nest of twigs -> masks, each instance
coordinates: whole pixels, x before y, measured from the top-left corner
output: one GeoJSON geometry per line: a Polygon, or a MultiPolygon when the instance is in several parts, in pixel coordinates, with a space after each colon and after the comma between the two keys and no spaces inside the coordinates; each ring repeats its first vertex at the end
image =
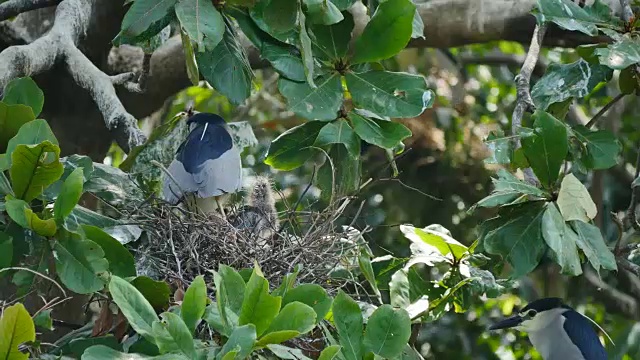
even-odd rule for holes
{"type": "Polygon", "coordinates": [[[340,219],[347,200],[318,212],[289,210],[281,213],[266,214],[266,218],[275,219],[274,221],[256,221],[255,217],[265,214],[259,212],[257,216],[255,206],[236,206],[225,209],[225,216],[217,212],[204,214],[187,210],[188,206],[169,204],[156,198],[139,204],[130,204],[130,208],[125,210],[126,216],[145,230],[147,235],[136,250],[136,260],[139,273],[159,280],[163,280],[185,289],[197,275],[203,275],[208,282],[213,280],[213,270],[217,271],[221,264],[231,266],[237,270],[251,268],[257,263],[272,287],[278,286],[284,275],[291,273],[299,265],[298,283],[318,283],[331,292],[346,282],[330,277],[331,270],[352,266],[358,246],[353,233],[346,232],[335,223],[340,219]]]}

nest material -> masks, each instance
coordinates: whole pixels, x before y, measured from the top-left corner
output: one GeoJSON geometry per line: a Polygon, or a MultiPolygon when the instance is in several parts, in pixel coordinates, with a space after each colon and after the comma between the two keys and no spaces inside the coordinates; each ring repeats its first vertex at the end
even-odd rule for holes
{"type": "Polygon", "coordinates": [[[182,206],[174,206],[158,200],[135,205],[135,209],[130,209],[128,216],[147,231],[147,242],[139,247],[136,254],[139,273],[160,280],[166,280],[180,287],[186,287],[197,275],[204,275],[207,282],[212,281],[212,270],[217,270],[222,263],[238,270],[253,267],[256,262],[273,287],[278,286],[285,274],[293,272],[297,264],[301,266],[297,281],[319,284],[328,289],[334,289],[342,284],[329,278],[330,271],[346,263],[352,263],[354,243],[345,239],[348,235],[338,230],[335,224],[341,215],[346,199],[338,206],[332,206],[320,212],[290,210],[280,214],[276,213],[270,185],[265,187],[259,181],[250,191],[246,206],[226,209],[226,220],[218,212],[206,215],[189,212],[182,206]]]}

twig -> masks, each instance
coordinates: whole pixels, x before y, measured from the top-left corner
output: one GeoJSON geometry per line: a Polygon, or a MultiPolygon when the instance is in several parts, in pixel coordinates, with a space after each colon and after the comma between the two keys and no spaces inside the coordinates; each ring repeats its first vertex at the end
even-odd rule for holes
{"type": "Polygon", "coordinates": [[[14,270],[20,270],[30,272],[51,282],[60,290],[65,298],[68,297],[63,287],[54,280],[51,278],[38,272],[28,268],[20,267],[8,267],[6,268],[0,269],[0,273],[7,271],[14,270]]]}
{"type": "Polygon", "coordinates": [[[597,113],[594,116],[586,125],[587,129],[593,127],[602,116],[614,105],[626,95],[624,93],[620,93],[615,97],[608,103],[597,113]]]}
{"type": "Polygon", "coordinates": [[[146,92],[148,83],[149,76],[151,69],[151,58],[152,54],[145,52],[143,59],[142,66],[141,70],[135,73],[127,73],[123,75],[133,74],[133,76],[130,76],[127,81],[122,82],[120,85],[123,85],[125,89],[131,92],[136,93],[142,93],[146,92]],[[137,81],[133,81],[134,78],[137,81]]]}
{"type": "MultiPolygon", "coordinates": [[[[515,108],[513,112],[512,121],[512,134],[517,135],[522,125],[522,119],[526,111],[534,109],[534,105],[530,92],[530,80],[538,60],[542,41],[546,32],[547,26],[546,22],[541,24],[537,24],[534,30],[530,46],[521,69],[519,73],[516,77],[517,99],[515,108]]],[[[523,170],[526,181],[534,185],[539,182],[530,167],[523,170]]],[[[521,142],[519,136],[515,141],[515,149],[521,148],[521,142]]]]}
{"type": "Polygon", "coordinates": [[[626,23],[630,23],[633,19],[634,18],[634,14],[630,4],[630,0],[620,0],[620,2],[622,9],[622,18],[626,23]]]}
{"type": "Polygon", "coordinates": [[[16,16],[22,13],[33,10],[47,7],[54,6],[61,2],[63,0],[10,0],[0,4],[0,22],[16,16]]]}
{"type": "MultiPolygon", "coordinates": [[[[636,209],[638,204],[637,188],[632,186],[631,193],[631,197],[629,206],[627,210],[627,220],[636,231],[640,231],[640,224],[637,219],[636,213],[636,209]]],[[[635,167],[636,165],[636,169],[634,179],[638,178],[640,174],[640,146],[637,146],[638,152],[635,167]]]]}

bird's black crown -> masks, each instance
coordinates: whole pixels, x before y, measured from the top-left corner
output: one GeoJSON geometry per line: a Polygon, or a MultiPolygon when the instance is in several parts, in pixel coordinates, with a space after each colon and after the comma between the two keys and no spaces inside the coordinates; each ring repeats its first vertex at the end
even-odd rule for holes
{"type": "Polygon", "coordinates": [[[544,298],[542,299],[538,299],[527,304],[520,312],[525,314],[529,310],[535,310],[537,313],[557,308],[565,308],[569,309],[571,308],[563,303],[562,299],[558,298],[544,298]]]}
{"type": "Polygon", "coordinates": [[[224,119],[220,116],[216,114],[210,113],[197,113],[189,118],[187,121],[188,125],[192,123],[199,123],[203,124],[205,123],[220,124],[224,124],[226,123],[224,119]]]}

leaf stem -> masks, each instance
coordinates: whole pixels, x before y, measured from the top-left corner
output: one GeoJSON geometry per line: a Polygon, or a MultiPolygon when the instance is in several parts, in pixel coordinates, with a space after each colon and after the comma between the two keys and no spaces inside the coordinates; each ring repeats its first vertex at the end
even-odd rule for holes
{"type": "Polygon", "coordinates": [[[620,93],[615,97],[600,110],[585,126],[589,128],[593,127],[604,114],[616,103],[623,98],[626,94],[622,93],[620,93]]]}

